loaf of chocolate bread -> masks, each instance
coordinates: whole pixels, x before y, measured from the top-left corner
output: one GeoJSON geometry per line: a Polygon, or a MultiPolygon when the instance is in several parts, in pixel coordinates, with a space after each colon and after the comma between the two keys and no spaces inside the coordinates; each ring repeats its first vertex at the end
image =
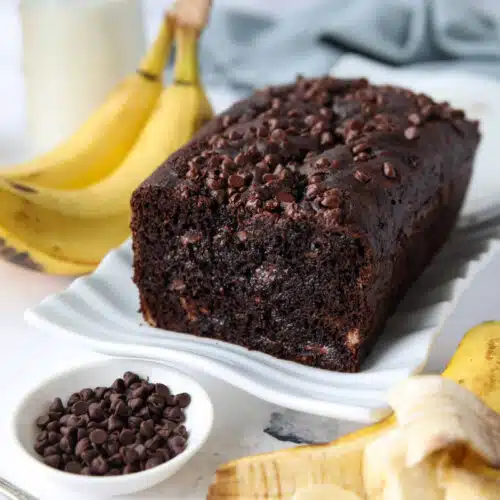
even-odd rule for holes
{"type": "Polygon", "coordinates": [[[363,79],[345,80],[328,77],[311,80],[299,78],[294,84],[261,90],[208,123],[189,144],[176,153],[134,192],[132,222],[135,280],[139,290],[142,314],[152,326],[233,343],[281,358],[332,370],[355,372],[381,332],[388,317],[446,239],[455,222],[466,193],[479,136],[477,123],[466,120],[462,111],[453,109],[446,103],[437,104],[427,96],[391,86],[373,86],[363,79]]]}

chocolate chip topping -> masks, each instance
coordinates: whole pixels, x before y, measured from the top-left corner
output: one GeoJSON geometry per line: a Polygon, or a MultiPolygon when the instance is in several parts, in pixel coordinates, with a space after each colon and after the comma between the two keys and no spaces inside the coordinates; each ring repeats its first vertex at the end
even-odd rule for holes
{"type": "MultiPolygon", "coordinates": [[[[271,214],[286,218],[300,219],[312,212],[338,211],[338,220],[348,222],[343,211],[349,206],[335,205],[334,198],[321,194],[335,187],[350,188],[349,179],[355,179],[356,190],[368,189],[383,180],[370,172],[375,165],[382,166],[382,175],[396,184],[406,177],[384,163],[385,152],[407,141],[416,141],[436,120],[448,122],[458,130],[464,118],[463,112],[453,109],[446,103],[437,103],[427,96],[396,87],[371,85],[364,79],[348,80],[326,77],[312,80],[298,79],[295,84],[258,91],[244,106],[237,105],[217,119],[217,124],[205,139],[201,139],[186,162],[171,164],[171,175],[179,180],[176,188],[181,198],[217,211],[222,205],[237,213],[240,221],[271,214]]],[[[189,248],[207,237],[198,229],[185,233],[181,238],[182,244],[189,248]]],[[[172,281],[168,288],[185,294],[185,285],[172,281]]],[[[409,162],[410,167],[419,162],[418,158],[409,162]]]]}

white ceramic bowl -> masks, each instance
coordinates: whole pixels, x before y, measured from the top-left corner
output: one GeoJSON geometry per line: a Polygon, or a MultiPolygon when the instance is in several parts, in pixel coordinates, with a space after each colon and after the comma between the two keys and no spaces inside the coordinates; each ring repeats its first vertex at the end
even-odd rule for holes
{"type": "Polygon", "coordinates": [[[42,382],[21,400],[14,412],[12,424],[15,441],[19,447],[26,462],[26,471],[31,467],[38,467],[48,479],[64,488],[101,497],[106,497],[131,493],[146,489],[168,478],[180,469],[202,446],[210,433],[213,422],[213,408],[209,397],[204,389],[191,377],[167,365],[152,361],[126,358],[110,358],[110,359],[83,365],[57,374],[42,382]],[[168,386],[173,393],[188,392],[191,396],[192,400],[186,411],[186,420],[185,425],[189,433],[187,447],[181,454],[159,466],[143,471],[127,475],[98,477],[94,476],[82,476],[61,471],[47,466],[33,448],[37,431],[35,424],[36,417],[47,412],[49,405],[54,397],[61,397],[63,402],[73,393],[86,387],[109,386],[126,371],[132,371],[144,378],[148,377],[154,383],[162,383],[168,386]]]}

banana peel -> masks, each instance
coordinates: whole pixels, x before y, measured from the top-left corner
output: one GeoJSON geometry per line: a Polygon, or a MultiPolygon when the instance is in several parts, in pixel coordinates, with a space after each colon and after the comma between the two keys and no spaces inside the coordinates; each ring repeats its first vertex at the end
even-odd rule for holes
{"type": "Polygon", "coordinates": [[[208,500],[267,499],[321,500],[325,499],[400,500],[460,500],[470,499],[487,500],[500,498],[500,469],[496,469],[500,452],[487,441],[494,441],[500,449],[500,437],[497,433],[500,417],[500,322],[486,322],[472,329],[466,334],[444,372],[430,381],[434,388],[430,391],[428,376],[410,378],[409,382],[423,392],[414,391],[417,399],[407,397],[409,386],[404,386],[391,396],[396,413],[374,425],[366,427],[328,444],[304,446],[235,460],[219,468],[208,494],[208,500]],[[447,420],[437,420],[442,423],[436,427],[425,423],[428,413],[411,408],[412,401],[417,405],[427,398],[437,409],[447,407],[447,420]],[[463,419],[472,413],[476,418],[465,432],[461,425],[446,425],[463,419]]]}

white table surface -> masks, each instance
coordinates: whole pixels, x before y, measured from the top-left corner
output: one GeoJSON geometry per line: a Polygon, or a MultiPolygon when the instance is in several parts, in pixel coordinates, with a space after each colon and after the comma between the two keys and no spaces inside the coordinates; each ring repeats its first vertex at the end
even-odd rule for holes
{"type": "MultiPolygon", "coordinates": [[[[23,320],[23,311],[49,294],[62,289],[69,283],[69,279],[38,274],[15,266],[0,260],[0,331],[2,342],[0,350],[1,409],[0,416],[0,476],[7,478],[41,499],[52,500],[91,499],[74,492],[61,491],[31,470],[27,470],[14,449],[9,423],[12,409],[21,395],[39,380],[62,368],[101,357],[96,354],[55,340],[27,327],[23,320]]],[[[357,426],[356,425],[299,414],[268,404],[201,373],[196,373],[197,378],[206,386],[214,400],[216,410],[214,432],[200,454],[184,469],[168,481],[151,490],[127,498],[141,499],[168,498],[202,499],[217,465],[237,456],[295,445],[289,441],[279,441],[263,430],[271,426],[271,433],[311,442],[326,441],[357,426]]],[[[0,10],[0,31],[2,39],[10,43],[0,43],[0,94],[2,98],[2,111],[0,115],[0,163],[6,163],[24,147],[22,136],[24,128],[22,88],[22,79],[20,71],[20,33],[16,18],[16,1],[1,1],[0,10]]],[[[459,312],[454,317],[450,329],[458,339],[469,320],[468,311],[459,312]]],[[[451,351],[437,346],[431,366],[438,368],[444,364],[451,351]]],[[[481,301],[477,296],[477,303],[469,303],[470,309],[477,309],[481,301]]],[[[169,2],[159,2],[153,6],[156,12],[158,5],[169,2]]]]}

